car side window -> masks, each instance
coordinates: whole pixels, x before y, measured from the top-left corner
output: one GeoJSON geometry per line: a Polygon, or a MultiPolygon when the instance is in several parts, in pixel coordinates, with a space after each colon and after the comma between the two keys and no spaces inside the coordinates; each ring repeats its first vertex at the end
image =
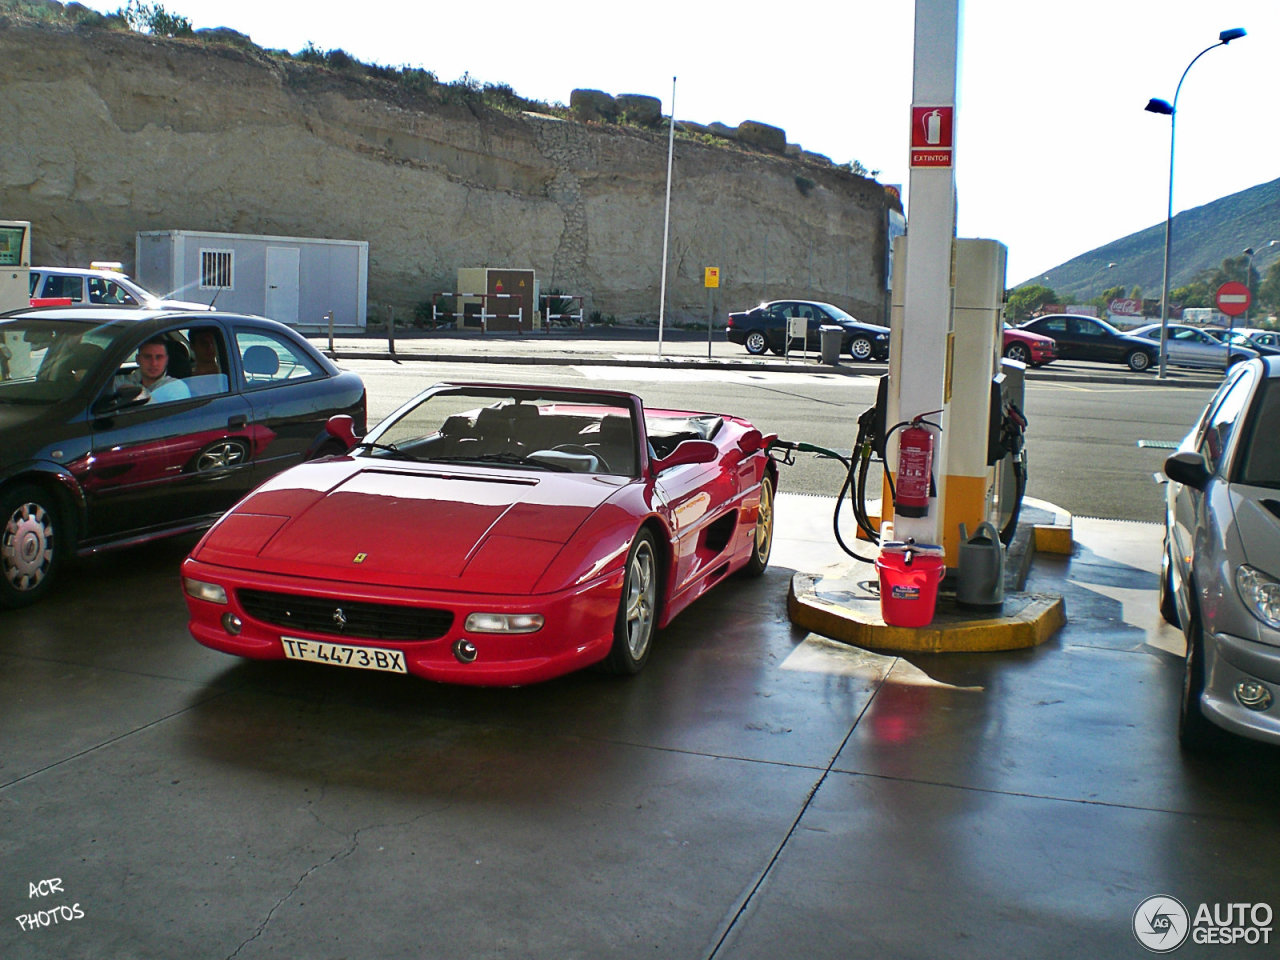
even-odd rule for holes
{"type": "Polygon", "coordinates": [[[241,360],[241,368],[246,386],[252,389],[293,380],[305,379],[321,375],[325,372],[318,363],[298,346],[269,331],[238,329],[235,333],[236,348],[241,360]]]}
{"type": "Polygon", "coordinates": [[[1244,370],[1225,390],[1203,424],[1197,448],[1212,473],[1221,474],[1226,452],[1254,383],[1253,371],[1244,370]]]}
{"type": "Polygon", "coordinates": [[[75,303],[83,302],[84,298],[83,285],[80,277],[51,274],[46,279],[40,296],[46,298],[69,298],[75,303]]]}
{"type": "Polygon", "coordinates": [[[193,396],[210,396],[228,392],[230,388],[226,345],[221,329],[215,325],[198,325],[185,329],[184,334],[190,355],[189,369],[184,375],[184,381],[193,396]]]}
{"type": "Polygon", "coordinates": [[[112,387],[117,390],[126,385],[142,386],[147,407],[189,399],[193,395],[185,379],[190,373],[191,359],[186,340],[178,330],[168,330],[161,334],[151,336],[138,345],[130,363],[120,367],[113,380],[112,387]]]}
{"type": "Polygon", "coordinates": [[[1062,334],[1066,332],[1066,323],[1060,318],[1053,318],[1042,321],[1039,325],[1039,329],[1046,334],[1062,334]]]}
{"type": "Polygon", "coordinates": [[[114,281],[98,277],[91,277],[88,282],[89,302],[96,304],[127,305],[134,306],[138,305],[137,300],[127,291],[114,281]]]}

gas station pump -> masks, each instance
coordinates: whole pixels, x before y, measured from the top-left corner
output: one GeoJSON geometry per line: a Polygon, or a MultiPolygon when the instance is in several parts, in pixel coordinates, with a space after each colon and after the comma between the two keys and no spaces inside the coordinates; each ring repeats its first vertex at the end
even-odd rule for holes
{"type": "Polygon", "coordinates": [[[0,312],[26,307],[30,305],[29,279],[31,226],[29,221],[0,220],[0,312]]]}
{"type": "MultiPolygon", "coordinates": [[[[940,539],[949,567],[957,563],[961,524],[971,531],[989,521],[1011,538],[1026,477],[1021,462],[1023,418],[1021,411],[1024,364],[1001,359],[1006,248],[995,240],[961,238],[954,241],[953,280],[943,391],[947,442],[944,456],[932,458],[932,475],[920,476],[924,450],[933,448],[928,441],[943,431],[942,411],[903,422],[899,394],[891,388],[885,390],[885,420],[902,428],[896,437],[885,437],[886,490],[894,491],[882,504],[882,522],[895,517],[918,518],[932,505],[941,514],[940,539]]],[[[904,290],[895,282],[891,300],[891,338],[890,384],[913,362],[912,345],[904,333],[904,290]]],[[[909,238],[900,236],[894,243],[894,278],[906,276],[909,238]]]]}
{"type": "MultiPolygon", "coordinates": [[[[30,306],[30,241],[31,225],[29,221],[0,220],[0,313],[30,306]]],[[[20,336],[7,333],[0,334],[0,379],[30,375],[30,345],[22,342],[20,336]]]]}

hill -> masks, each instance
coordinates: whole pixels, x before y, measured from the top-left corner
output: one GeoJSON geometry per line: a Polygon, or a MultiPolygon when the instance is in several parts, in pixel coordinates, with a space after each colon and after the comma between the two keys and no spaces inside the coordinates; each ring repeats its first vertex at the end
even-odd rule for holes
{"type": "MultiPolygon", "coordinates": [[[[1170,267],[1170,289],[1188,283],[1202,271],[1217,268],[1225,258],[1241,255],[1246,246],[1254,246],[1258,251],[1254,259],[1254,268],[1262,275],[1280,255],[1280,245],[1264,248],[1268,240],[1280,238],[1280,178],[1176,214],[1173,221],[1170,267]]],[[[1082,254],[1020,284],[1044,283],[1055,291],[1063,302],[1083,302],[1114,286],[1140,287],[1147,297],[1158,297],[1162,282],[1165,226],[1163,222],[1082,254]]]]}
{"type": "MultiPolygon", "coordinates": [[[[32,260],[53,266],[116,260],[133,269],[139,231],[174,230],[369,241],[368,314],[382,322],[389,307],[403,320],[440,293],[458,290],[459,267],[533,268],[542,292],[579,297],[587,317],[652,320],[660,311],[669,138],[662,127],[578,120],[469,84],[439,84],[423,72],[381,71],[355,64],[344,54],[280,55],[224,31],[170,39],[97,22],[29,17],[0,0],[0,213],[33,223],[32,260]]],[[[878,182],[802,153],[792,155],[782,149],[751,149],[710,133],[676,135],[671,194],[666,309],[673,322],[704,323],[714,300],[723,311],[781,296],[828,300],[873,323],[886,315],[885,273],[887,212],[900,206],[878,182]],[[708,293],[705,267],[719,267],[722,286],[708,293]]],[[[366,318],[338,317],[339,324],[362,323],[366,318]]]]}

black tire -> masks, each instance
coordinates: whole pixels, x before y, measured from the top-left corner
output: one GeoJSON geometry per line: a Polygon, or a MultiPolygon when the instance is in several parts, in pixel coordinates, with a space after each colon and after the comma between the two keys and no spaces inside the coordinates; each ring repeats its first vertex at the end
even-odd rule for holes
{"type": "Polygon", "coordinates": [[[1004,351],[1004,357],[1031,366],[1031,358],[1029,348],[1023,343],[1016,341],[1009,344],[1004,351]]]}
{"type": "Polygon", "coordinates": [[[53,495],[33,484],[20,484],[0,492],[0,607],[16,608],[35,603],[47,593],[55,580],[62,563],[60,538],[62,529],[59,515],[53,495]]]}
{"type": "Polygon", "coordinates": [[[1140,349],[1134,349],[1127,354],[1125,361],[1129,368],[1135,372],[1143,372],[1149,369],[1155,361],[1147,351],[1140,349]]]}
{"type": "Polygon", "coordinates": [[[761,482],[760,501],[756,525],[753,532],[753,542],[751,556],[741,572],[745,577],[760,577],[765,571],[770,560],[774,527],[774,477],[766,470],[761,482]]]}
{"type": "Polygon", "coordinates": [[[623,589],[615,624],[614,637],[610,652],[603,665],[608,672],[620,675],[634,675],[643,668],[650,654],[658,617],[658,557],[652,534],[642,529],[636,536],[627,557],[623,589]]]}
{"type": "Polygon", "coordinates": [[[868,338],[860,336],[856,336],[850,341],[848,352],[853,360],[865,362],[871,360],[874,350],[874,345],[868,338]]]}
{"type": "Polygon", "coordinates": [[[1193,609],[1191,615],[1191,622],[1185,631],[1187,646],[1184,662],[1184,678],[1180,704],[1178,734],[1181,747],[1191,753],[1207,751],[1221,741],[1221,731],[1205,717],[1200,706],[1200,699],[1205,685],[1203,634],[1198,613],[1193,609]]]}
{"type": "Polygon", "coordinates": [[[756,356],[764,354],[768,348],[768,341],[762,330],[753,330],[747,333],[744,342],[744,347],[749,354],[756,356]]]}
{"type": "Polygon", "coordinates": [[[1180,626],[1172,580],[1173,574],[1173,565],[1167,542],[1163,552],[1161,577],[1159,587],[1159,610],[1163,620],[1174,627],[1180,626]]]}

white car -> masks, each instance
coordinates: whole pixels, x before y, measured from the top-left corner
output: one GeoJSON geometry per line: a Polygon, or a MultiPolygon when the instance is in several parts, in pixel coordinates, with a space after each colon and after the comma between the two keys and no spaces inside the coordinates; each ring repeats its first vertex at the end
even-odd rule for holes
{"type": "MultiPolygon", "coordinates": [[[[1167,327],[1166,356],[1168,363],[1180,366],[1222,368],[1242,361],[1258,358],[1259,352],[1248,347],[1233,343],[1230,347],[1199,328],[1185,324],[1169,323],[1167,327]]],[[[1159,344],[1161,336],[1161,323],[1151,323],[1126,332],[1131,335],[1146,338],[1159,344]]]]}
{"type": "Polygon", "coordinates": [[[30,268],[30,297],[34,299],[69,299],[73,307],[88,304],[137,306],[154,309],[213,310],[212,304],[177,300],[156,295],[142,287],[120,270],[121,264],[113,263],[94,263],[88,268],[34,266],[30,268]]]}

